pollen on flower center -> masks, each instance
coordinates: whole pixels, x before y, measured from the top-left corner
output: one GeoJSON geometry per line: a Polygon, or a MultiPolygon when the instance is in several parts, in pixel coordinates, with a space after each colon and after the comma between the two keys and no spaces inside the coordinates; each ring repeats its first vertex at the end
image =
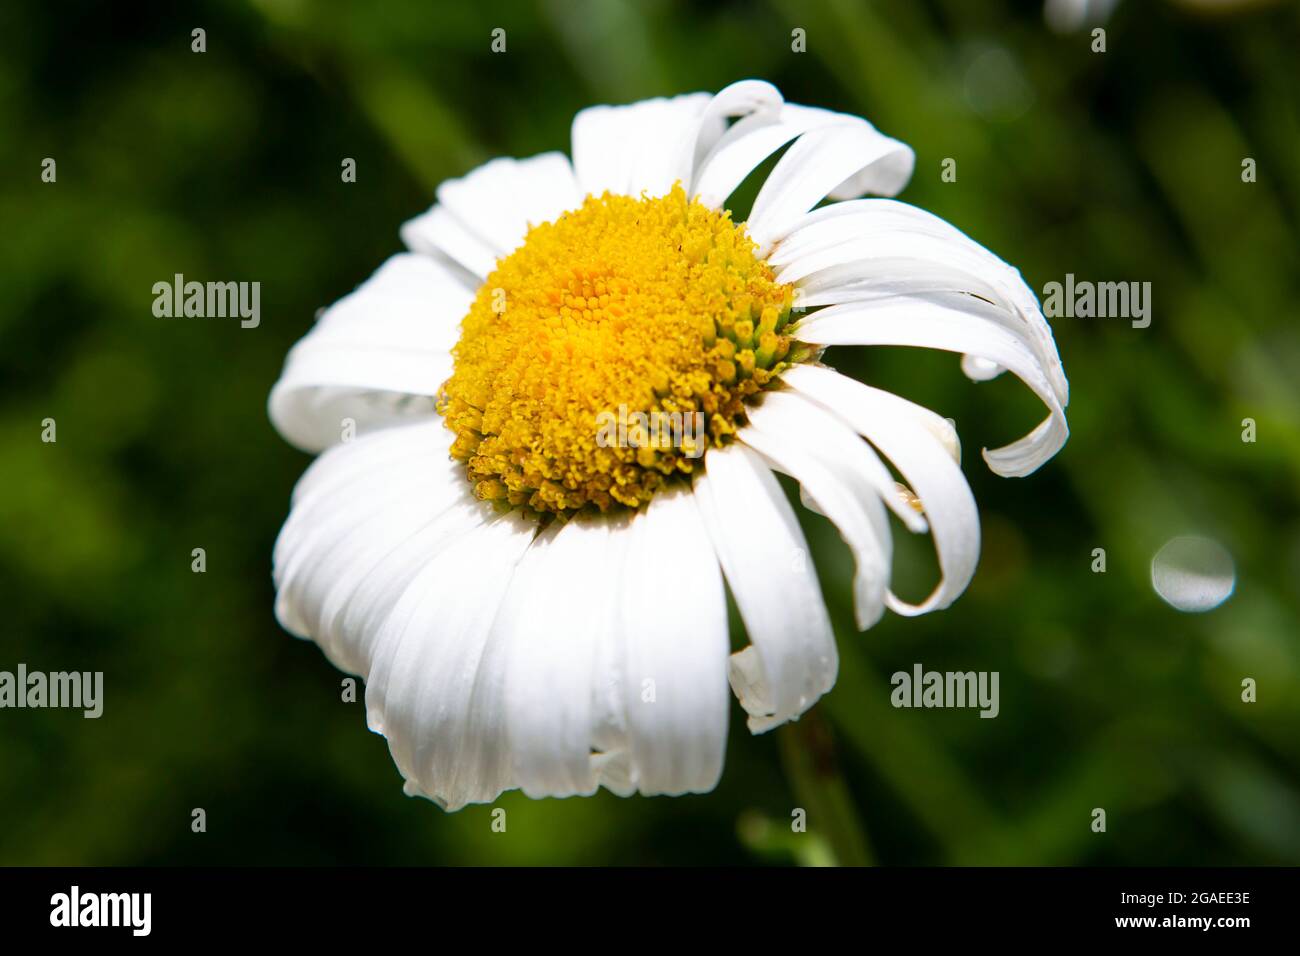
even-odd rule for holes
{"type": "Polygon", "coordinates": [[[744,418],[744,400],[764,388],[794,359],[792,339],[782,333],[789,319],[792,289],[778,283],[744,231],[727,214],[688,200],[680,185],[661,198],[589,197],[579,209],[530,230],[523,244],[488,276],[463,321],[452,374],[439,394],[439,410],[455,436],[451,448],[480,498],[545,513],[641,506],[665,483],[692,473],[707,447],[729,441],[744,418]]]}

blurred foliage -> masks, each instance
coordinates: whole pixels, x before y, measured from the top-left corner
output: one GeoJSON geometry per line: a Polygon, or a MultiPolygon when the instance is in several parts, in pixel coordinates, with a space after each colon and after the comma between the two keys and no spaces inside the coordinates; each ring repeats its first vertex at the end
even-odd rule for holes
{"type": "MultiPolygon", "coordinates": [[[[1219,15],[1191,5],[1125,0],[1107,26],[1108,52],[1091,53],[1089,34],[1048,32],[1038,2],[778,0],[768,3],[351,4],[267,0],[208,4],[6,4],[0,16],[0,241],[4,294],[0,298],[0,596],[6,609],[0,668],[105,670],[106,712],[97,722],[67,711],[0,711],[0,863],[720,863],[767,862],[1220,864],[1300,862],[1300,175],[1300,11],[1290,2],[1219,15]],[[772,79],[791,100],[857,112],[917,149],[917,174],[901,198],[942,215],[1020,268],[1034,289],[1064,277],[1152,282],[1155,319],[1144,331],[1121,320],[1059,319],[1053,325],[1072,386],[1070,444],[1030,479],[998,480],[977,453],[1025,432],[1040,411],[1017,382],[968,383],[953,356],[905,350],[838,350],[831,361],[957,419],[985,533],[981,567],[968,593],[947,612],[853,631],[847,550],[822,518],[805,515],[844,657],[839,682],[808,724],[752,739],[736,709],[724,778],[714,794],[678,799],[532,801],[508,794],[509,832],[494,835],[485,806],[450,815],[404,796],[383,740],[365,732],[361,705],[340,703],[340,678],[312,645],[291,639],[273,622],[269,553],[305,458],[270,429],[263,405],[286,352],[320,308],[347,292],[398,246],[397,225],[428,206],[434,185],[489,157],[567,148],[571,114],[589,104],[719,87],[747,75],[772,79]],[[1166,539],[1192,531],[1221,540],[1238,563],[1235,596],[1208,615],[1179,615],[1151,591],[1149,559],[1166,539]],[[1001,716],[891,708],[888,675],[920,661],[929,669],[1000,671],[1001,716]],[[262,282],[262,324],[154,318],[151,285],[174,275],[262,282]],[[805,843],[787,833],[794,806],[811,809],[805,843]],[[835,773],[809,765],[811,747],[829,750],[835,773]],[[207,809],[208,834],[190,833],[190,808],[207,809]],[[207,548],[207,574],[190,573],[191,548],[207,548]],[[358,183],[340,183],[341,158],[357,159],[358,183]],[[1091,808],[1107,808],[1108,833],[1090,832],[1091,808]],[[508,53],[490,53],[489,32],[507,29],[508,53]],[[1259,702],[1241,703],[1240,681],[1258,679],[1259,702]],[[58,420],[58,444],[39,441],[43,418],[58,420]],[[57,158],[57,184],[40,182],[42,158],[57,158]],[[207,53],[190,52],[191,28],[207,29],[207,53]],[[1242,158],[1258,160],[1258,182],[1241,182],[1242,158]],[[807,54],[791,52],[792,28],[807,30],[807,54]],[[1258,422],[1258,442],[1241,442],[1242,418],[1258,422]],[[1090,572],[1095,547],[1107,549],[1107,573],[1090,572]],[[957,159],[956,183],[939,178],[946,157],[957,159]]],[[[898,537],[897,573],[906,597],[925,593],[935,569],[928,541],[898,537]]]]}

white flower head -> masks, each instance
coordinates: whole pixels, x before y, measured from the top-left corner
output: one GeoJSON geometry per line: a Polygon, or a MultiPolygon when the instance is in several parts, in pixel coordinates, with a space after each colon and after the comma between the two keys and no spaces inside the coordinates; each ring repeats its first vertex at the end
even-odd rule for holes
{"type": "Polygon", "coordinates": [[[289,631],[315,641],[339,668],[365,677],[368,723],[387,740],[408,789],[452,810],[517,787],[533,797],[594,793],[679,794],[712,790],[722,770],[731,684],[756,734],[798,717],[835,683],[838,652],[806,542],[774,470],[798,481],[805,504],[832,520],[853,552],[856,624],[866,630],[888,609],[907,616],[947,607],[968,585],[978,560],[979,523],[952,423],[937,414],[819,364],[827,345],[917,346],[961,354],[967,376],[984,380],[1009,369],[1042,399],[1048,415],[1029,435],[983,456],[999,475],[1028,475],[1066,442],[1067,384],[1048,325],[1019,273],[944,221],[898,201],[854,197],[898,193],[913,172],[913,151],[858,117],[787,103],[771,84],[748,79],[719,92],[584,109],[573,122],[573,162],[560,153],[495,161],[438,188],[436,205],[401,229],[406,251],[325,312],[292,351],[269,399],[270,418],[289,442],[320,455],[299,482],[273,556],[278,618],[289,631]],[[890,593],[891,512],[909,531],[933,535],[942,577],[930,597],[913,606],[890,593]],[[742,225],[723,210],[728,197],[756,167],[787,145],[742,225]],[[723,578],[744,620],[750,646],[730,654],[723,578]],[[704,427],[647,440],[646,423],[662,418],[704,427]],[[618,432],[601,429],[616,409],[634,422],[618,432]]]}
{"type": "Polygon", "coordinates": [[[1044,15],[1049,26],[1058,33],[1075,32],[1084,28],[1099,25],[1107,21],[1118,3],[1118,0],[1045,0],[1044,15]]]}

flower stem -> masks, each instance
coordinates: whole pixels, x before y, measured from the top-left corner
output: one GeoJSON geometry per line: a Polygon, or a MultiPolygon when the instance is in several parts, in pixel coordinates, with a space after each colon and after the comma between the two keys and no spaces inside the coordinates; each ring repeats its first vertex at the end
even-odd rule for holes
{"type": "Polygon", "coordinates": [[[852,796],[840,772],[830,727],[815,710],[805,714],[797,721],[780,728],[777,732],[783,766],[795,796],[806,810],[809,830],[822,836],[830,847],[836,866],[867,866],[873,862],[868,840],[854,808],[852,796]]]}

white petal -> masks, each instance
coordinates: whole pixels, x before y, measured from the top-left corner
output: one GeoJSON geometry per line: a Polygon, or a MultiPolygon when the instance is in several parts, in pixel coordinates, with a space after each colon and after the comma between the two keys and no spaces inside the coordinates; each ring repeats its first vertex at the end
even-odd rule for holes
{"type": "Polygon", "coordinates": [[[814,313],[799,323],[792,333],[801,341],[818,345],[888,345],[922,347],[977,355],[1006,368],[1023,381],[1047,405],[1049,416],[1024,438],[998,449],[982,452],[991,470],[1003,476],[1021,476],[1031,473],[1058,452],[1069,436],[1063,409],[1038,359],[1022,340],[1004,328],[995,308],[963,296],[960,305],[954,305],[952,296],[927,296],[906,296],[870,302],[831,306],[814,313]]]}
{"type": "MultiPolygon", "coordinates": [[[[1029,346],[1045,370],[1061,405],[1068,403],[1068,386],[1050,328],[1034,296],[1017,271],[942,219],[914,207],[893,200],[871,199],[830,205],[810,212],[773,251],[768,260],[778,271],[778,281],[798,284],[800,304],[805,308],[906,295],[961,292],[973,307],[981,307],[976,295],[998,306],[997,311],[983,310],[1029,346]]],[[[997,374],[997,366],[973,356],[963,361],[963,368],[972,379],[984,380],[997,374]]]]}
{"type": "Polygon", "coordinates": [[[722,208],[729,197],[754,170],[784,145],[809,130],[830,126],[865,122],[855,117],[825,110],[784,103],[773,87],[775,97],[757,103],[757,108],[734,123],[702,158],[697,159],[692,195],[702,203],[715,208],[722,208]]]}
{"type": "Polygon", "coordinates": [[[964,374],[973,381],[989,381],[999,376],[1005,369],[995,363],[978,356],[964,355],[961,361],[961,367],[964,374]]]}
{"type": "Polygon", "coordinates": [[[700,119],[700,131],[696,138],[691,166],[691,178],[683,183],[689,194],[693,195],[694,180],[703,166],[705,158],[710,154],[725,133],[725,119],[735,117],[745,117],[755,113],[774,115],[780,111],[784,99],[776,87],[765,81],[750,79],[735,82],[718,92],[709,103],[700,119]]]}
{"type": "Polygon", "coordinates": [[[276,614],[282,625],[293,633],[316,641],[335,665],[354,674],[367,672],[371,643],[378,625],[392,607],[404,583],[419,570],[421,562],[466,532],[480,526],[492,510],[473,499],[461,465],[451,462],[446,453],[448,434],[437,421],[396,427],[331,448],[314,463],[295,491],[293,508],[275,544],[272,573],[277,587],[276,614]]]}
{"type": "Polygon", "coordinates": [[[788,385],[836,413],[873,444],[893,462],[926,509],[943,577],[933,593],[919,605],[910,605],[889,595],[889,606],[899,614],[913,615],[947,607],[965,590],[977,565],[980,545],[979,518],[974,499],[958,465],[924,420],[933,413],[887,392],[870,387],[823,367],[805,365],[788,369],[781,377],[788,385]]]}
{"type": "Polygon", "coordinates": [[[425,441],[416,441],[412,436],[419,435],[428,436],[429,447],[436,445],[436,437],[440,432],[449,438],[451,433],[445,429],[440,419],[430,418],[414,422],[400,423],[396,426],[364,434],[354,442],[342,443],[327,449],[310,463],[292,490],[291,503],[295,506],[309,495],[329,487],[353,480],[361,474],[401,462],[415,454],[426,454],[425,441]],[[365,449],[364,454],[358,453],[358,449],[365,449]]]}
{"type": "Polygon", "coordinates": [[[376,535],[365,549],[359,548],[347,561],[347,570],[339,575],[337,586],[326,592],[327,596],[320,609],[317,641],[341,669],[365,673],[374,652],[374,641],[379,628],[404,591],[427,562],[457,540],[480,529],[492,516],[491,510],[473,498],[463,477],[463,466],[456,467],[461,483],[451,504],[442,510],[426,506],[411,509],[401,527],[387,532],[381,539],[376,535]],[[424,511],[437,511],[426,519],[424,511]]]}
{"type": "Polygon", "coordinates": [[[607,190],[616,194],[657,196],[665,194],[679,181],[691,196],[701,165],[727,131],[727,119],[758,113],[777,115],[783,100],[775,87],[764,81],[750,79],[735,82],[714,95],[691,94],[670,99],[647,100],[623,106],[596,106],[578,113],[573,125],[574,164],[583,192],[598,195],[607,190]]]}
{"type": "MultiPolygon", "coordinates": [[[[437,438],[440,431],[436,419],[392,427],[331,448],[313,462],[293,490],[291,512],[272,550],[276,587],[282,587],[289,569],[325,530],[322,526],[332,518],[352,519],[358,511],[385,504],[389,498],[419,485],[429,485],[435,493],[443,491],[445,470],[439,466],[440,450],[437,438]]],[[[307,629],[290,628],[308,637],[307,629]]],[[[440,496],[447,501],[451,496],[444,492],[440,496]]]]}
{"type": "Polygon", "coordinates": [[[695,493],[718,556],[753,645],[732,656],[730,674],[732,686],[749,716],[748,725],[757,734],[799,716],[834,684],[839,661],[829,619],[804,537],[793,512],[772,472],[757,454],[740,443],[710,450],[705,457],[705,472],[695,482],[695,493]]]}
{"type": "MultiPolygon", "coordinates": [[[[876,495],[913,533],[924,533],[929,529],[925,517],[917,512],[900,492],[896,481],[870,444],[866,442],[836,414],[826,415],[823,407],[794,392],[775,392],[771,395],[781,395],[778,403],[804,402],[812,405],[819,415],[802,419],[804,441],[816,450],[826,464],[853,484],[859,495],[876,495]]],[[[957,449],[958,441],[951,423],[935,414],[926,423],[949,449],[957,449]]],[[[959,461],[959,450],[954,457],[959,461]]],[[[765,395],[763,405],[769,400],[765,395]]]]}
{"type": "Polygon", "coordinates": [[[696,138],[714,139],[721,134],[725,122],[722,116],[708,114],[709,97],[702,93],[665,100],[654,100],[639,104],[624,145],[631,153],[629,176],[624,188],[627,195],[665,196],[678,181],[686,189],[691,176],[696,138]]]}
{"type": "Polygon", "coordinates": [[[632,519],[622,604],[622,630],[626,638],[626,717],[633,779],[643,795],[712,791],[722,771],[729,700],[727,687],[728,629],[724,590],[719,566],[693,495],[687,488],[659,491],[644,511],[632,519]]]}
{"type": "Polygon", "coordinates": [[[404,241],[432,242],[452,257],[485,278],[487,272],[479,272],[487,265],[483,252],[484,247],[497,259],[519,248],[530,226],[552,221],[582,203],[570,162],[562,153],[552,152],[521,160],[506,158],[494,159],[463,177],[443,182],[436,191],[438,203],[433,210],[444,209],[460,228],[459,232],[468,232],[478,243],[470,245],[452,226],[438,220],[413,220],[404,231],[404,241]]]}
{"type": "Polygon", "coordinates": [[[764,254],[801,222],[803,216],[827,196],[846,198],[868,192],[891,195],[901,189],[911,176],[915,158],[911,148],[878,132],[864,120],[851,117],[852,121],[817,127],[803,134],[782,157],[760,190],[747,223],[749,233],[764,254]]]}
{"type": "Polygon", "coordinates": [[[499,253],[487,242],[476,235],[445,208],[436,204],[427,211],[403,224],[400,231],[403,241],[411,251],[430,256],[446,256],[470,273],[476,281],[472,284],[476,287],[495,267],[499,253]]]}
{"type": "Polygon", "coordinates": [[[434,414],[434,395],[452,371],[451,349],[458,335],[459,321],[469,309],[471,294],[446,268],[427,257],[406,253],[391,257],[367,282],[323,312],[313,328],[290,351],[283,370],[270,395],[267,407],[271,420],[283,437],[303,450],[319,451],[343,439],[347,418],[355,422],[358,433],[396,422],[434,414]]]}
{"type": "Polygon", "coordinates": [[[275,612],[284,627],[297,635],[316,639],[322,634],[321,617],[323,606],[335,586],[341,584],[356,553],[370,545],[380,547],[402,533],[407,520],[399,508],[417,508],[416,522],[430,520],[456,502],[456,497],[440,490],[437,481],[408,468],[396,476],[374,472],[333,492],[312,497],[293,510],[275,545],[274,576],[278,592],[275,612]]]}
{"type": "Polygon", "coordinates": [[[501,641],[505,670],[504,698],[514,778],[527,795],[535,797],[591,794],[601,781],[598,734],[611,732],[609,712],[596,701],[598,688],[609,689],[613,698],[622,695],[605,684],[615,663],[604,657],[604,641],[623,639],[616,631],[617,603],[622,595],[623,556],[628,542],[626,528],[600,517],[572,520],[539,536],[525,557],[499,617],[492,641],[501,641]]]}
{"type": "Polygon", "coordinates": [[[487,766],[505,766],[508,742],[503,719],[487,727],[471,720],[473,698],[491,629],[516,566],[534,537],[536,524],[514,512],[493,518],[428,560],[408,585],[376,638],[377,655],[367,679],[367,709],[373,727],[381,727],[396,763],[407,782],[406,792],[424,794],[450,810],[471,802],[489,802],[511,783],[508,778],[486,772],[487,766]]]}
{"type": "MultiPolygon", "coordinates": [[[[739,432],[738,438],[760,453],[776,468],[799,481],[803,492],[817,504],[817,511],[833,522],[853,554],[855,562],[854,599],[858,629],[865,630],[875,624],[883,613],[885,595],[888,588],[892,543],[879,489],[872,487],[865,473],[854,473],[845,459],[834,456],[835,449],[865,448],[864,443],[822,406],[793,393],[772,393],[748,410],[750,424],[739,432]]],[[[890,481],[889,496],[898,499],[890,481]]]]}
{"type": "Polygon", "coordinates": [[[668,99],[656,98],[619,106],[597,106],[584,109],[575,116],[571,134],[574,167],[580,192],[598,196],[607,191],[621,195],[639,196],[644,191],[653,196],[667,194],[676,180],[689,185],[697,135],[709,137],[720,134],[724,118],[719,115],[704,116],[711,99],[710,94],[694,93],[668,99]],[[701,120],[708,120],[711,130],[701,130],[701,120]]]}
{"type": "Polygon", "coordinates": [[[1057,33],[1066,33],[1076,31],[1086,25],[1093,25],[1106,22],[1119,0],[1046,0],[1044,11],[1045,22],[1057,33]]]}
{"type": "Polygon", "coordinates": [[[624,606],[630,590],[637,585],[626,573],[626,558],[632,542],[631,519],[626,513],[595,519],[609,525],[609,543],[606,548],[607,562],[593,578],[594,585],[602,589],[602,598],[592,602],[590,621],[595,643],[595,658],[591,688],[590,762],[596,783],[621,796],[629,796],[636,791],[635,775],[630,756],[627,684],[626,671],[628,643],[624,628],[624,606]]]}

